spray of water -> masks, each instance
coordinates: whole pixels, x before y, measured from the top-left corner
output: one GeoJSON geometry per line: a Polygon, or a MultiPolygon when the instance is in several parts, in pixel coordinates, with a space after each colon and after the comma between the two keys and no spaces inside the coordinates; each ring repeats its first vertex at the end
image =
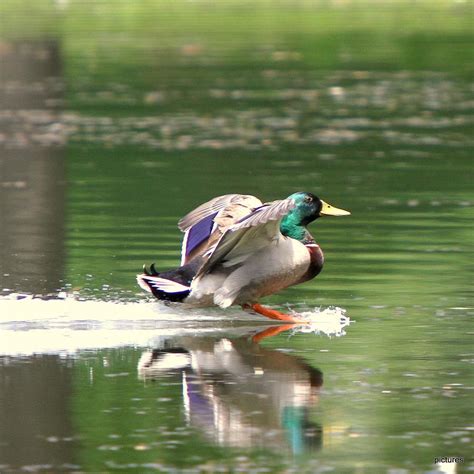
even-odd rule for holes
{"type": "MultiPolygon", "coordinates": [[[[144,347],[154,344],[155,338],[187,334],[201,334],[218,330],[227,331],[240,325],[240,329],[260,327],[276,323],[264,320],[261,316],[248,314],[237,308],[226,310],[204,308],[192,309],[153,301],[131,302],[114,302],[90,300],[82,301],[71,295],[61,294],[51,299],[38,298],[30,295],[18,294],[11,294],[0,299],[0,355],[13,356],[24,356],[39,353],[54,353],[66,356],[73,355],[79,351],[130,345],[144,347]]],[[[307,322],[291,329],[291,334],[302,333],[311,333],[334,337],[345,336],[345,328],[352,322],[343,309],[336,307],[293,313],[307,322]]]]}

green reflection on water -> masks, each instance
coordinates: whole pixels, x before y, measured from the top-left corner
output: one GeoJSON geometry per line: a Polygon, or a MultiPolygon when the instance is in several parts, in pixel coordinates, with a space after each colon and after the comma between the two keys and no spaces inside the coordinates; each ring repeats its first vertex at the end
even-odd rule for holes
{"type": "Polygon", "coordinates": [[[397,466],[420,472],[428,469],[440,452],[451,451],[467,456],[470,434],[466,416],[471,413],[468,380],[470,369],[464,354],[469,350],[468,341],[451,332],[451,318],[439,319],[437,330],[416,322],[418,317],[430,317],[423,311],[407,316],[392,317],[383,310],[376,310],[376,319],[368,311],[366,324],[361,320],[349,328],[347,336],[334,340],[309,335],[279,336],[266,341],[262,348],[221,332],[220,336],[182,336],[161,344],[153,367],[150,352],[145,352],[147,364],[143,364],[142,349],[105,350],[81,356],[76,364],[73,412],[76,430],[83,436],[79,464],[94,472],[103,466],[141,469],[148,463],[165,471],[174,467],[198,466],[202,470],[208,469],[267,466],[277,472],[291,466],[305,472],[314,472],[323,467],[333,467],[339,472],[350,472],[356,461],[366,473],[397,466]],[[191,356],[186,363],[163,364],[162,354],[174,347],[185,349],[191,356]],[[309,383],[309,369],[317,374],[312,392],[309,383]],[[220,351],[224,341],[234,347],[220,351]],[[305,423],[298,423],[299,416],[304,416],[305,423]],[[404,329],[410,327],[409,338],[404,329]]]}

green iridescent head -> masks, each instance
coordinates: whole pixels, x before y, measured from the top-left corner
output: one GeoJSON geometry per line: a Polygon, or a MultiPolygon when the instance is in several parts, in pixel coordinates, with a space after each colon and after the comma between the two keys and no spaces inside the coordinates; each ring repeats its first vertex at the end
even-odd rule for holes
{"type": "Polygon", "coordinates": [[[282,220],[280,226],[280,230],[283,235],[302,241],[306,239],[309,234],[305,227],[316,219],[322,216],[337,216],[350,215],[350,212],[334,207],[330,205],[313,194],[306,192],[297,192],[288,197],[294,200],[296,207],[291,210],[282,220]]]}

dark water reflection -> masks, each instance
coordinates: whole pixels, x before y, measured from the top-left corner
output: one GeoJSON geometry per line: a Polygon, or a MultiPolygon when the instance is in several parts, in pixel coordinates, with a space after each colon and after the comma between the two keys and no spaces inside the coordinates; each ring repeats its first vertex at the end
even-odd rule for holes
{"type": "Polygon", "coordinates": [[[59,106],[63,95],[61,84],[62,64],[58,41],[23,41],[4,44],[1,52],[0,97],[0,270],[0,289],[4,293],[20,289],[25,292],[36,294],[54,293],[64,285],[65,269],[64,255],[65,249],[66,166],[64,149],[54,138],[54,121],[60,112],[59,106]],[[43,127],[42,137],[38,133],[38,127],[43,127]],[[57,145],[45,148],[44,144],[57,145]],[[43,116],[49,116],[49,120],[45,121],[43,116]]]}
{"type": "MultiPolygon", "coordinates": [[[[316,406],[323,380],[322,373],[300,358],[293,355],[263,348],[249,338],[230,339],[194,336],[164,340],[164,349],[155,349],[142,355],[138,369],[141,378],[158,382],[173,375],[173,380],[182,382],[183,406],[188,424],[204,433],[209,440],[219,445],[241,448],[267,448],[281,450],[289,450],[295,454],[321,447],[322,428],[309,420],[310,410],[316,406]]],[[[260,338],[278,327],[260,331],[253,339],[260,338]]]]}
{"type": "Polygon", "coordinates": [[[16,471],[22,468],[32,471],[55,469],[71,463],[73,456],[73,446],[74,430],[71,417],[69,416],[72,391],[72,374],[70,366],[55,355],[35,355],[26,360],[17,360],[0,357],[0,472],[16,471]]]}

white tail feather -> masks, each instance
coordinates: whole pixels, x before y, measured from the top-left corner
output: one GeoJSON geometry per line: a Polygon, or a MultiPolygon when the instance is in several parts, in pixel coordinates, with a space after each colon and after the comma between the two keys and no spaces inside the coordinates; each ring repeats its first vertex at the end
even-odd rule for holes
{"type": "Polygon", "coordinates": [[[137,275],[137,279],[139,286],[150,292],[148,285],[158,290],[162,291],[166,293],[177,293],[187,291],[189,291],[189,287],[173,281],[157,276],[137,275]]]}

